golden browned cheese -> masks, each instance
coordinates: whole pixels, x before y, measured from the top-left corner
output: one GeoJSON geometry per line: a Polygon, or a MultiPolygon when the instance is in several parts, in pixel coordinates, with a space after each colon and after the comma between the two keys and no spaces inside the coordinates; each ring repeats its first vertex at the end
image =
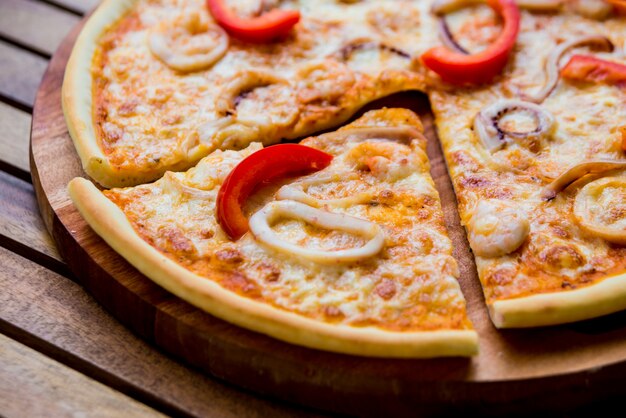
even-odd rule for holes
{"type": "MultiPolygon", "coordinates": [[[[170,0],[160,1],[136,0],[129,12],[101,35],[94,57],[91,76],[94,81],[93,121],[98,143],[114,170],[134,171],[157,178],[167,169],[177,170],[190,167],[202,157],[216,149],[243,149],[251,142],[274,143],[286,138],[297,138],[335,126],[349,118],[359,107],[375,99],[401,90],[424,89],[424,77],[414,59],[426,48],[420,40],[420,21],[426,5],[418,1],[406,1],[399,9],[395,0],[349,4],[333,0],[280,2],[281,8],[297,8],[302,14],[301,20],[285,40],[267,44],[249,44],[230,38],[227,52],[212,65],[186,72],[173,68],[160,59],[152,42],[155,35],[201,47],[203,31],[216,29],[204,0],[170,0]],[[183,32],[176,39],[171,33],[183,32]]],[[[260,14],[259,2],[233,2],[226,2],[242,17],[260,14]]],[[[183,50],[184,44],[172,46],[173,54],[183,50]]]]}
{"type": "MultiPolygon", "coordinates": [[[[619,127],[626,118],[626,91],[618,86],[560,80],[554,90],[540,105],[554,116],[555,122],[554,130],[539,140],[514,140],[498,151],[489,152],[482,144],[473,127],[475,115],[484,107],[502,99],[520,99],[540,89],[546,80],[544,66],[547,56],[561,43],[587,35],[599,35],[608,37],[616,48],[613,52],[592,50],[586,47],[579,47],[567,52],[561,60],[562,67],[573,53],[591,54],[604,59],[625,63],[626,19],[614,16],[602,21],[591,20],[572,13],[548,14],[532,14],[523,10],[520,34],[512,57],[503,74],[491,85],[477,88],[451,89],[442,85],[438,91],[431,91],[430,96],[451,177],[457,194],[462,221],[471,236],[475,224],[471,219],[480,201],[506,202],[528,216],[529,232],[519,248],[507,254],[489,257],[476,255],[477,264],[487,303],[544,293],[558,292],[590,286],[607,278],[626,272],[626,248],[606,240],[582,228],[573,213],[574,199],[585,184],[604,175],[624,177],[622,170],[586,177],[548,201],[541,198],[542,189],[570,167],[582,161],[595,159],[624,160],[619,127]]],[[[493,14],[488,8],[480,6],[456,12],[449,17],[452,30],[469,50],[477,50],[492,41],[493,16],[488,30],[479,30],[481,20],[488,22],[493,14]]],[[[528,113],[512,112],[501,121],[509,129],[528,130],[528,113]]],[[[624,208],[623,194],[614,193],[605,207],[624,208]]],[[[615,212],[611,222],[618,224],[626,217],[621,209],[615,212]]]]}
{"type": "MultiPolygon", "coordinates": [[[[455,330],[472,329],[465,311],[465,302],[457,282],[458,270],[444,224],[438,194],[431,179],[419,119],[409,110],[390,109],[371,112],[341,130],[342,135],[328,134],[307,139],[302,143],[334,155],[331,166],[303,178],[294,178],[262,189],[249,199],[244,211],[254,214],[267,203],[275,200],[277,191],[284,185],[296,187],[309,182],[306,192],[317,200],[355,198],[355,203],[322,209],[371,221],[383,229],[385,240],[384,248],[379,254],[358,262],[330,265],[321,264],[266,247],[249,232],[233,243],[216,224],[215,201],[222,180],[240,160],[262,147],[256,143],[241,151],[215,151],[186,173],[168,173],[156,183],[129,188],[105,191],[105,195],[123,210],[137,232],[146,242],[187,269],[236,293],[316,320],[359,327],[368,326],[394,331],[455,330]],[[405,126],[418,131],[413,140],[404,142],[382,138],[359,139],[351,129],[373,126],[405,126]]],[[[324,229],[296,219],[283,218],[271,227],[283,239],[303,247],[331,251],[361,246],[364,239],[341,231],[324,229]]]]}

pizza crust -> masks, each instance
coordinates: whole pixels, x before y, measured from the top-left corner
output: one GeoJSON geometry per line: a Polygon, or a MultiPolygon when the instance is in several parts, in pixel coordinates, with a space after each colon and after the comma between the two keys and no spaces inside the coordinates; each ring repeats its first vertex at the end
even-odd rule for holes
{"type": "Polygon", "coordinates": [[[514,299],[494,301],[489,307],[490,316],[496,327],[501,328],[516,328],[552,325],[567,323],[594,318],[626,309],[626,273],[617,276],[611,277],[591,286],[559,293],[541,294],[514,299]]]}
{"type": "Polygon", "coordinates": [[[76,40],[66,67],[62,88],[62,106],[68,130],[80,159],[84,171],[93,179],[106,188],[123,187],[146,183],[161,177],[168,170],[177,171],[189,168],[209,152],[206,148],[199,147],[189,155],[189,160],[168,166],[160,166],[139,172],[132,168],[114,167],[100,147],[94,127],[93,106],[93,98],[94,88],[92,74],[92,65],[100,37],[114,24],[133,8],[137,0],[104,0],[89,18],[76,40]]]}
{"type": "Polygon", "coordinates": [[[323,323],[272,307],[238,295],[223,288],[214,282],[188,271],[157,251],[137,235],[123,212],[109,200],[90,182],[83,178],[75,178],[69,183],[68,190],[75,205],[92,228],[115,250],[140,271],[162,287],[199,308],[225,321],[295,344],[317,349],[361,356],[407,358],[426,358],[446,356],[470,356],[476,354],[478,349],[478,340],[476,332],[471,330],[450,330],[415,332],[391,332],[369,327],[356,328],[344,325],[335,325],[323,323]]]}
{"type": "Polygon", "coordinates": [[[81,31],[74,46],[66,68],[62,89],[62,106],[69,132],[86,173],[103,185],[110,186],[115,184],[126,185],[143,181],[135,173],[125,172],[113,168],[99,146],[94,128],[92,95],[94,90],[91,74],[92,63],[100,36],[110,27],[111,23],[116,21],[120,18],[132,7],[136,0],[107,0],[98,7],[81,31]]]}

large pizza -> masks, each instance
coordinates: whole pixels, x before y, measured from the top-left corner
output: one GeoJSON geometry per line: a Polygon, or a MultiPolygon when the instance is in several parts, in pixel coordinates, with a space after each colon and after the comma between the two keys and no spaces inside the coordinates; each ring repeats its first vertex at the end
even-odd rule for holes
{"type": "Polygon", "coordinates": [[[63,104],[69,130],[87,176],[70,182],[69,193],[84,218],[107,243],[150,279],[194,305],[229,322],[297,345],[350,354],[386,357],[471,356],[477,352],[479,339],[469,320],[437,190],[430,175],[421,120],[411,110],[399,108],[373,110],[354,120],[357,111],[372,101],[400,91],[420,90],[430,98],[442,147],[491,318],[497,328],[552,325],[586,319],[626,309],[626,5],[621,0],[455,0],[431,1],[409,0],[106,0],[91,16],[78,39],[69,62],[63,86],[63,104]]]}

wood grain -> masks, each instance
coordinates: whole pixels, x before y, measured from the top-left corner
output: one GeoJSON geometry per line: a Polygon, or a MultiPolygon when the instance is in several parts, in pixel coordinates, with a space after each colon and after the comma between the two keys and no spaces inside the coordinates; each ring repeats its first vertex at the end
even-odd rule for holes
{"type": "Polygon", "coordinates": [[[0,331],[87,375],[148,404],[170,413],[178,415],[182,413],[200,416],[241,417],[265,417],[314,416],[306,411],[277,405],[221,384],[170,359],[139,339],[111,317],[78,285],[26,259],[0,248],[0,289],[0,331]]]}
{"type": "Polygon", "coordinates": [[[0,394],[0,410],[4,416],[55,417],[72,417],[79,416],[102,417],[122,416],[145,417],[162,417],[163,415],[137,402],[132,399],[101,384],[40,354],[35,351],[0,334],[0,394]]]}
{"type": "Polygon", "coordinates": [[[80,17],[44,3],[32,0],[0,0],[0,35],[45,55],[51,56],[66,35],[79,21],[80,17]]]}
{"type": "Polygon", "coordinates": [[[116,317],[140,336],[212,374],[243,387],[281,399],[344,413],[375,415],[410,415],[472,410],[483,413],[570,409],[612,395],[626,395],[626,312],[574,325],[526,330],[496,331],[488,318],[474,264],[458,215],[454,195],[424,95],[407,93],[369,106],[395,105],[413,109],[423,117],[429,140],[428,151],[432,166],[432,173],[442,198],[445,216],[461,272],[460,282],[468,303],[469,314],[480,336],[480,354],[472,359],[398,360],[372,359],[326,353],[290,345],[228,324],[196,309],[164,291],[139,273],[104,243],[85,223],[69,201],[65,188],[71,177],[84,175],[67,133],[60,105],[61,76],[75,36],[75,30],[54,56],[39,92],[33,118],[32,145],[32,164],[33,182],[46,223],[68,264],[88,290],[116,317]]]}
{"type": "Polygon", "coordinates": [[[31,121],[31,115],[25,112],[19,110],[4,103],[0,102],[0,162],[5,166],[10,166],[18,169],[25,173],[29,173],[29,137],[31,121]]]}
{"type": "Polygon", "coordinates": [[[3,41],[0,41],[0,70],[0,95],[20,105],[25,108],[32,108],[39,84],[49,61],[39,56],[18,48],[3,41]]]}
{"type": "Polygon", "coordinates": [[[0,172],[0,218],[2,222],[0,226],[0,245],[11,249],[56,271],[66,273],[67,269],[58,252],[55,245],[47,231],[38,211],[37,204],[32,185],[3,172],[0,172]]]}

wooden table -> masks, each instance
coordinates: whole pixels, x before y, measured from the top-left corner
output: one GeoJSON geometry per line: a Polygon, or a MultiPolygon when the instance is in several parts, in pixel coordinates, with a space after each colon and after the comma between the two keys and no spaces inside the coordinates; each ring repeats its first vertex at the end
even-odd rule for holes
{"type": "Polygon", "coordinates": [[[61,258],[40,217],[31,180],[29,157],[29,135],[33,105],[38,86],[51,56],[67,33],[80,21],[82,15],[95,6],[98,0],[0,0],[0,416],[156,416],[160,414],[223,417],[262,416],[314,416],[313,412],[265,399],[229,386],[174,360],[135,336],[103,310],[98,304],[77,282],[61,258]]]}
{"type": "MultiPolygon", "coordinates": [[[[0,416],[146,416],[167,415],[232,417],[251,416],[320,416],[319,412],[260,397],[216,380],[172,358],[139,338],[109,315],[80,285],[60,256],[40,217],[30,173],[29,144],[31,117],[39,84],[52,55],[67,34],[99,0],[0,0],[0,416]]],[[[570,379],[573,383],[564,398],[581,400],[576,405],[585,404],[580,416],[615,405],[619,407],[626,392],[626,361],[615,367],[593,367],[580,373],[554,377],[562,388],[570,379]],[[588,398],[602,399],[603,405],[588,405],[588,398]]],[[[604,320],[574,326],[583,334],[604,333],[604,339],[610,343],[622,341],[626,311],[604,320]]],[[[536,344],[525,345],[517,340],[512,358],[532,360],[536,344]]],[[[539,390],[551,404],[558,403],[563,392],[550,396],[550,380],[543,380],[539,390]]],[[[533,398],[526,404],[508,405],[508,409],[517,411],[542,400],[533,398]]],[[[561,334],[580,342],[590,340],[563,329],[561,334]]],[[[499,382],[483,382],[489,393],[498,392],[499,382]]],[[[515,334],[518,340],[530,335],[541,340],[542,330],[535,334],[515,334]]],[[[439,398],[454,395],[439,389],[439,398]]],[[[488,406],[480,411],[494,414],[496,410],[488,406]]],[[[490,405],[487,399],[480,398],[474,403],[490,405]]],[[[479,294],[474,300],[484,308],[479,294]]],[[[528,388],[535,385],[531,382],[518,387],[528,388]]],[[[568,416],[579,415],[568,409],[568,416]]],[[[380,410],[390,405],[384,403],[380,410]]]]}

